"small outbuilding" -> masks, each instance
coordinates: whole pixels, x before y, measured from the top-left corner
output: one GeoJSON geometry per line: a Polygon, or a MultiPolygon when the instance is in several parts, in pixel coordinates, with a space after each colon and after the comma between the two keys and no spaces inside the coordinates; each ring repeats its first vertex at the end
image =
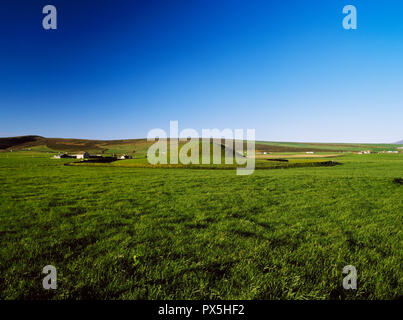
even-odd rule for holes
{"type": "Polygon", "coordinates": [[[121,160],[128,159],[132,159],[132,156],[126,155],[122,155],[120,158],[121,160]]]}
{"type": "Polygon", "coordinates": [[[90,154],[87,152],[81,152],[77,154],[76,153],[76,158],[79,159],[85,159],[90,157],[90,154]]]}

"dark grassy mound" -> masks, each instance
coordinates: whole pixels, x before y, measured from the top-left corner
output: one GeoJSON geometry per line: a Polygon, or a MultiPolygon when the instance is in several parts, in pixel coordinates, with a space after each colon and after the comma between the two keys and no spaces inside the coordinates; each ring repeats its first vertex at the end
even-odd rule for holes
{"type": "Polygon", "coordinates": [[[288,160],[286,159],[264,159],[267,161],[273,161],[284,162],[288,162],[288,160]]]}
{"type": "MultiPolygon", "coordinates": [[[[81,161],[75,162],[73,162],[73,164],[76,163],[110,163],[119,160],[115,157],[99,157],[101,158],[87,159],[81,161]]],[[[72,163],[66,163],[63,165],[69,165],[72,163]]]]}

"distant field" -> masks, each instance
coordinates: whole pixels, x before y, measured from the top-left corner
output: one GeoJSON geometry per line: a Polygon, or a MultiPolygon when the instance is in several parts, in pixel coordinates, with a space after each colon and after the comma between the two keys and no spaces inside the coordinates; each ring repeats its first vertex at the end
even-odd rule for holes
{"type": "Polygon", "coordinates": [[[124,166],[137,161],[123,160],[108,166],[64,166],[75,159],[50,159],[51,153],[31,151],[0,152],[0,239],[0,299],[68,299],[296,299],[394,299],[402,297],[403,287],[402,257],[403,185],[396,179],[403,178],[403,154],[346,155],[326,159],[342,163],[332,167],[306,167],[275,170],[257,170],[251,176],[236,176],[234,170],[153,169],[124,166]],[[45,291],[42,287],[42,268],[50,263],[58,269],[58,290],[45,291]],[[358,270],[358,290],[354,292],[342,288],[342,268],[350,263],[358,270]]]}
{"type": "Polygon", "coordinates": [[[397,148],[403,146],[396,144],[354,144],[326,143],[306,143],[284,142],[274,142],[258,141],[257,144],[259,146],[266,146],[266,150],[262,147],[256,147],[264,151],[270,150],[271,147],[274,152],[282,152],[282,150],[275,150],[274,147],[283,148],[284,152],[290,152],[285,150],[292,150],[298,152],[312,151],[319,152],[327,152],[331,151],[344,152],[349,152],[366,150],[370,150],[375,152],[379,151],[388,150],[397,150],[397,148]]]}
{"type": "MultiPolygon", "coordinates": [[[[196,156],[195,163],[183,164],[179,160],[171,162],[171,156],[170,147],[168,146],[166,152],[160,155],[165,155],[166,159],[163,163],[151,164],[148,159],[148,155],[145,153],[141,155],[135,154],[133,159],[118,160],[107,163],[101,159],[88,159],[76,161],[72,161],[65,164],[75,166],[94,166],[98,167],[103,166],[109,167],[150,168],[163,168],[176,169],[180,168],[193,169],[219,169],[234,170],[239,167],[246,167],[247,161],[252,159],[254,170],[267,169],[282,169],[302,167],[327,166],[333,166],[338,164],[336,161],[324,159],[330,155],[316,155],[301,153],[289,155],[262,155],[255,154],[247,156],[242,153],[236,152],[231,148],[227,148],[222,144],[210,142],[208,145],[210,152],[203,156],[203,146],[202,142],[191,142],[190,145],[196,147],[199,155],[196,156]],[[230,164],[226,164],[226,156],[232,156],[230,164]],[[214,159],[214,151],[215,147],[218,158],[214,159]],[[236,164],[240,160],[245,161],[245,164],[236,164]],[[203,158],[209,162],[208,164],[203,164],[203,158]]],[[[178,147],[178,154],[182,152],[185,143],[181,143],[178,147]]],[[[187,155],[190,156],[190,150],[186,149],[187,155]]],[[[342,154],[336,154],[332,156],[339,156],[342,154]]]]}

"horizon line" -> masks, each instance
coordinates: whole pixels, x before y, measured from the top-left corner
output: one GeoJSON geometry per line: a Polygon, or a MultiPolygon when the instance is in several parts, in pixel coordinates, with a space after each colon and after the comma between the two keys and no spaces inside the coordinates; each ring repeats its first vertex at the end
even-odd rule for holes
{"type": "MultiPolygon", "coordinates": [[[[307,144],[311,143],[320,144],[364,144],[369,145],[374,144],[372,145],[381,144],[388,144],[392,145],[403,144],[403,139],[396,142],[340,142],[342,141],[334,142],[330,142],[308,141],[301,141],[293,140],[295,141],[287,140],[288,141],[282,140],[283,141],[277,140],[269,140],[255,139],[255,142],[261,142],[284,143],[303,143],[307,144]]],[[[139,138],[110,138],[106,139],[92,138],[56,137],[48,137],[36,134],[23,134],[25,135],[7,136],[0,135],[0,139],[14,138],[27,137],[37,137],[47,139],[65,139],[82,140],[95,141],[93,140],[100,141],[106,141],[129,140],[147,140],[147,137],[139,138]]],[[[226,139],[223,137],[219,137],[215,138],[210,136],[210,139],[226,139]]],[[[167,139],[179,139],[179,137],[167,137],[167,139]]],[[[203,137],[193,137],[196,138],[203,139],[203,137]]],[[[228,140],[234,140],[233,138],[228,140]]]]}

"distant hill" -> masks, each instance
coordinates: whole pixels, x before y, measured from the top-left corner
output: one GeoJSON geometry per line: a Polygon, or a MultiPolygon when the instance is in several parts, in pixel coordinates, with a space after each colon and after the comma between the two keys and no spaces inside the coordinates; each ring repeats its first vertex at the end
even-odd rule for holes
{"type": "Polygon", "coordinates": [[[25,150],[30,149],[40,151],[70,152],[87,151],[97,153],[111,152],[112,153],[133,153],[134,149],[138,149],[141,150],[148,147],[150,143],[145,139],[108,140],[95,140],[77,139],[55,138],[47,138],[39,136],[22,136],[20,137],[16,137],[0,138],[0,150],[25,150]]]}
{"type": "MultiPolygon", "coordinates": [[[[0,151],[16,151],[20,150],[41,152],[74,153],[81,151],[86,151],[92,154],[145,154],[150,146],[154,142],[149,142],[145,139],[100,140],[77,139],[61,138],[48,138],[34,135],[0,138],[0,151]]],[[[326,143],[306,143],[284,142],[256,141],[255,149],[257,153],[273,153],[314,152],[348,152],[366,150],[380,151],[391,148],[387,145],[377,144],[326,143]]],[[[403,140],[397,143],[403,144],[403,140]]],[[[246,142],[243,149],[246,150],[246,142]]],[[[181,145],[186,142],[180,142],[181,145]]]]}
{"type": "MultiPolygon", "coordinates": [[[[131,154],[135,151],[137,153],[145,153],[148,148],[154,142],[149,142],[145,139],[104,140],[69,139],[63,138],[47,138],[39,136],[24,136],[18,137],[0,138],[0,150],[28,150],[48,152],[63,152],[72,153],[80,151],[87,151],[91,153],[114,153],[119,154],[124,153],[131,154]]],[[[337,145],[324,144],[288,143],[278,143],[262,142],[256,141],[256,151],[265,152],[305,152],[313,150],[317,152],[332,152],[344,149],[337,145]]],[[[246,150],[246,143],[243,149],[246,150]]]]}
{"type": "Polygon", "coordinates": [[[403,140],[399,141],[394,144],[403,144],[403,140]]]}
{"type": "Polygon", "coordinates": [[[0,149],[5,149],[19,146],[27,144],[33,144],[35,145],[41,142],[38,141],[45,138],[38,136],[30,135],[28,136],[11,137],[7,138],[0,138],[0,149]]]}

